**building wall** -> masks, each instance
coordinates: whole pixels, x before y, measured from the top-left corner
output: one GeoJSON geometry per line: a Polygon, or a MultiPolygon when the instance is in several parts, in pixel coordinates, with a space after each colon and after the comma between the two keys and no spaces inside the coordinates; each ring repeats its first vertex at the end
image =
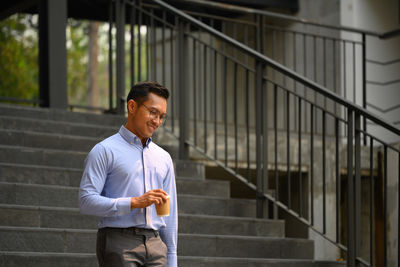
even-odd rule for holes
{"type": "MultiPolygon", "coordinates": [[[[376,37],[367,37],[367,64],[366,68],[367,72],[367,94],[368,110],[399,126],[400,108],[400,92],[398,89],[400,85],[400,36],[387,39],[380,39],[376,37]]],[[[368,1],[358,0],[342,0],[340,8],[341,10],[341,25],[346,26],[353,27],[381,33],[400,28],[400,12],[399,1],[395,0],[372,0],[368,1]]],[[[393,136],[371,124],[368,128],[372,133],[377,134],[384,140],[388,139],[392,142],[399,141],[399,137],[393,136]]],[[[352,38],[352,36],[342,32],[342,36],[352,38]]],[[[357,84],[357,90],[361,91],[361,84],[357,84]]],[[[361,99],[357,99],[357,103],[361,104],[361,99]]]]}

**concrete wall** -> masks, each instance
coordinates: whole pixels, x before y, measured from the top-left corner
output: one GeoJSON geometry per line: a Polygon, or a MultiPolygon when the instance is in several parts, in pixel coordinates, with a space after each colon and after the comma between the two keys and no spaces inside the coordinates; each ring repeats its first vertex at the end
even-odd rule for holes
{"type": "MultiPolygon", "coordinates": [[[[368,37],[367,40],[367,72],[367,95],[368,109],[374,113],[393,123],[399,124],[400,108],[396,108],[400,103],[400,92],[398,89],[400,85],[400,36],[383,40],[376,37],[368,37]]],[[[382,33],[400,28],[399,0],[372,0],[368,1],[358,0],[341,0],[341,25],[348,26],[382,33]]],[[[399,141],[399,137],[394,136],[370,124],[368,129],[373,133],[378,135],[393,142],[399,141]]],[[[361,96],[361,83],[356,84],[357,95],[361,96]]],[[[344,33],[342,33],[342,37],[357,39],[358,37],[344,33]]],[[[361,99],[357,98],[357,103],[361,104],[361,99]]],[[[356,75],[361,78],[361,72],[356,75]]],[[[352,80],[348,80],[349,87],[352,80]]],[[[349,70],[352,66],[347,64],[349,70]]],[[[360,53],[355,56],[360,58],[360,53]]],[[[350,50],[348,56],[352,56],[350,50]]]]}

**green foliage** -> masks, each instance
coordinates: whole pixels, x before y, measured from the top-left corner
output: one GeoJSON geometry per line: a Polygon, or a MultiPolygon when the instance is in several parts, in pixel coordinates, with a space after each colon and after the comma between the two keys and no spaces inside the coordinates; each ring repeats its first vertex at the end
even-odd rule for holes
{"type": "Polygon", "coordinates": [[[38,50],[37,31],[29,25],[28,15],[17,14],[0,22],[0,96],[12,97],[28,99],[38,99],[38,50]]]}
{"type": "Polygon", "coordinates": [[[88,22],[84,21],[78,22],[72,19],[69,19],[67,29],[67,83],[68,89],[69,103],[73,104],[86,105],[86,94],[88,82],[87,74],[88,62],[88,36],[87,34],[88,22]]]}

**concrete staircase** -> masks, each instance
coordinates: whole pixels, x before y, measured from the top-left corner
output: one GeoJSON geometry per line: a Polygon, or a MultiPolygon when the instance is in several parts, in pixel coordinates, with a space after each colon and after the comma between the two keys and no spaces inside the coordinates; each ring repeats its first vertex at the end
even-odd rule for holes
{"type": "MultiPolygon", "coordinates": [[[[95,246],[97,218],[80,214],[77,205],[77,194],[84,160],[91,147],[102,139],[115,133],[124,121],[123,116],[82,114],[63,111],[24,107],[0,104],[0,267],[23,266],[97,266],[95,246]]],[[[229,182],[204,179],[204,166],[197,163],[175,160],[177,179],[179,214],[179,266],[226,266],[323,267],[343,266],[342,263],[314,261],[314,243],[309,240],[284,238],[284,222],[275,220],[263,220],[255,218],[255,201],[246,199],[231,199],[229,182]]]]}

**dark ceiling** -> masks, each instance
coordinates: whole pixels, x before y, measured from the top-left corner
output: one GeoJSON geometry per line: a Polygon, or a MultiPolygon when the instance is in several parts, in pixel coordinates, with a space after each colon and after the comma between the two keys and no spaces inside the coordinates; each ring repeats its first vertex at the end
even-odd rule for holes
{"type": "MultiPolygon", "coordinates": [[[[110,1],[108,0],[68,0],[68,17],[79,19],[83,19],[103,21],[108,20],[108,9],[110,1]]],[[[287,12],[295,12],[298,8],[298,0],[220,0],[214,2],[219,2],[249,7],[262,8],[278,8],[287,12]]],[[[33,14],[38,13],[38,4],[41,0],[4,0],[0,2],[0,20],[5,18],[15,13],[29,13],[33,14]]],[[[183,0],[167,0],[167,2],[180,9],[197,12],[218,15],[231,16],[235,16],[235,13],[199,6],[192,3],[188,3],[183,0]]]]}

